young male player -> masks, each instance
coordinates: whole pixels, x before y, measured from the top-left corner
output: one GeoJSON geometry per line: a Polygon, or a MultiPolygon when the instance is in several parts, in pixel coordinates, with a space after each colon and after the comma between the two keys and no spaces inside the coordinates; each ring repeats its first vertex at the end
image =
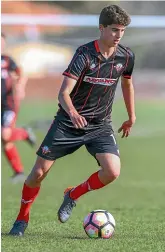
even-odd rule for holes
{"type": "Polygon", "coordinates": [[[99,20],[100,38],[87,44],[80,46],[77,50],[70,64],[63,74],[65,76],[59,94],[59,110],[56,117],[39,149],[37,153],[38,157],[34,166],[23,187],[21,208],[10,234],[19,236],[23,235],[25,230],[28,225],[30,208],[40,190],[41,182],[45,177],[56,159],[72,153],[84,144],[89,153],[94,156],[100,165],[100,169],[93,174],[83,183],[73,188],[67,188],[64,193],[64,200],[58,211],[58,217],[61,222],[66,222],[70,216],[78,198],[90,191],[102,188],[116,179],[120,173],[120,161],[118,149],[111,125],[111,111],[118,80],[122,76],[122,87],[123,95],[128,115],[128,120],[123,123],[119,130],[122,134],[122,137],[126,137],[130,134],[131,128],[135,122],[134,94],[134,90],[131,77],[134,65],[134,55],[130,49],[119,44],[120,40],[124,34],[125,28],[130,24],[130,16],[122,9],[116,5],[112,5],[104,8],[101,12],[99,20]]]}
{"type": "Polygon", "coordinates": [[[24,98],[25,94],[25,90],[26,80],[25,78],[21,76],[20,68],[16,64],[11,57],[5,54],[6,40],[5,35],[1,32],[1,136],[3,148],[4,153],[10,165],[14,172],[14,174],[12,178],[12,182],[15,183],[24,180],[25,176],[23,172],[23,166],[21,162],[20,157],[14,142],[20,140],[25,140],[33,146],[35,142],[35,137],[30,128],[26,128],[28,129],[22,128],[16,128],[15,125],[17,115],[20,105],[20,101],[24,98]]]}

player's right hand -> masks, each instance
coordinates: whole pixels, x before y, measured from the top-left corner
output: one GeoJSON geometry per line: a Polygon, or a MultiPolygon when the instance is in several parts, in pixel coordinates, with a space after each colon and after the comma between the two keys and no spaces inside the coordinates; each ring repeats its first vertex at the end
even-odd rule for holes
{"type": "Polygon", "coordinates": [[[70,111],[69,114],[71,120],[75,128],[78,129],[85,128],[83,127],[87,126],[87,122],[85,118],[86,117],[84,117],[80,115],[79,114],[76,110],[72,110],[74,111],[70,111]]]}
{"type": "Polygon", "coordinates": [[[130,119],[124,122],[120,128],[118,129],[118,133],[122,132],[122,138],[126,137],[126,138],[130,135],[131,129],[136,120],[136,117],[132,118],[134,119],[130,119]]]}

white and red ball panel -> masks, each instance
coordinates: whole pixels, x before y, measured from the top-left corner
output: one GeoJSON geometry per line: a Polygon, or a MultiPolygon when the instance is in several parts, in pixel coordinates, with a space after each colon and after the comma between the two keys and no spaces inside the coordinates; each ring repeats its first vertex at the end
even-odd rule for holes
{"type": "Polygon", "coordinates": [[[106,239],[108,239],[113,235],[114,231],[114,227],[110,224],[105,225],[102,229],[101,227],[101,238],[106,239]]]}
{"type": "Polygon", "coordinates": [[[94,212],[92,218],[92,223],[93,223],[99,227],[103,226],[104,224],[108,222],[107,216],[106,216],[104,212],[94,212]]]}

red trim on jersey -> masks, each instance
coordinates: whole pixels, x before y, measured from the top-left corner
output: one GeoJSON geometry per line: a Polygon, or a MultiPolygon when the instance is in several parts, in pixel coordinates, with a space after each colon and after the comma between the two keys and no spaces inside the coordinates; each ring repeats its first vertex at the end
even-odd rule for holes
{"type": "MultiPolygon", "coordinates": [[[[129,59],[129,54],[127,49],[126,47],[127,52],[127,56],[126,63],[124,71],[125,71],[128,65],[129,59]]],[[[132,77],[128,75],[121,75],[125,78],[128,78],[128,79],[132,77]],[[125,77],[125,76],[126,76],[127,77],[125,77]]]]}
{"type": "Polygon", "coordinates": [[[98,100],[97,106],[96,107],[94,111],[92,117],[91,115],[90,122],[92,120],[97,109],[100,103],[101,97],[101,95],[98,100]]]}
{"type": "MultiPolygon", "coordinates": [[[[86,99],[79,112],[80,113],[85,106],[90,95],[94,86],[94,84],[93,84],[90,90],[89,91],[89,92],[86,99]]],[[[98,68],[97,77],[98,78],[100,70],[100,58],[99,60],[99,64],[98,68]]]]}
{"type": "Polygon", "coordinates": [[[76,59],[81,52],[80,50],[73,58],[71,62],[72,62],[69,68],[67,69],[69,69],[69,73],[70,73],[72,66],[74,63],[76,59]]]}
{"type": "MultiPolygon", "coordinates": [[[[109,102],[106,107],[106,112],[105,117],[106,117],[109,105],[110,105],[110,102],[109,102]]],[[[109,100],[113,92],[113,90],[111,90],[109,96],[109,100]]]]}
{"type": "MultiPolygon", "coordinates": [[[[99,103],[100,105],[101,95],[98,100],[97,106],[96,107],[94,111],[92,117],[91,115],[90,122],[93,118],[96,110],[97,110],[99,103]]],[[[100,62],[101,60],[99,58],[99,63],[97,75],[97,79],[99,77],[100,67],[100,62]]]]}
{"type": "Polygon", "coordinates": [[[76,90],[72,98],[72,103],[73,101],[73,100],[78,91],[79,88],[82,82],[82,78],[83,79],[85,75],[86,69],[85,69],[82,74],[80,78],[77,82],[78,85],[76,90]]]}
{"type": "Polygon", "coordinates": [[[94,42],[95,48],[97,52],[101,52],[100,51],[98,43],[98,40],[95,40],[94,42]]]}
{"type": "Polygon", "coordinates": [[[85,101],[83,105],[80,110],[81,111],[77,111],[80,113],[83,109],[85,106],[90,95],[94,86],[94,83],[91,88],[85,101]]]}
{"type": "Polygon", "coordinates": [[[131,79],[131,76],[127,75],[123,75],[124,78],[131,79]]]}
{"type": "MultiPolygon", "coordinates": [[[[85,73],[86,71],[89,66],[90,62],[89,63],[89,58],[87,55],[87,60],[88,66],[86,66],[86,67],[79,77],[77,77],[69,73],[65,72],[62,74],[68,76],[76,80],[77,80],[77,88],[72,98],[72,103],[73,101],[73,100],[78,91],[79,88],[82,82],[83,77],[84,79],[85,73]]],[[[71,64],[70,69],[71,71],[71,67],[73,65],[74,62],[77,57],[81,52],[80,50],[82,49],[80,47],[79,52],[75,57],[72,63],[72,65],[71,64]]],[[[89,48],[86,47],[88,50],[89,48]]],[[[82,46],[84,47],[86,46],[82,46]]]]}
{"type": "MultiPolygon", "coordinates": [[[[112,77],[114,65],[114,61],[115,57],[114,56],[111,69],[110,78],[111,80],[112,77]]],[[[106,92],[108,87],[107,85],[104,90],[104,92],[106,92]]]]}
{"type": "MultiPolygon", "coordinates": [[[[111,69],[110,78],[111,79],[112,78],[114,65],[115,55],[114,56],[111,69]]],[[[108,103],[106,107],[106,111],[105,116],[106,117],[108,109],[108,107],[110,103],[108,103]]],[[[112,89],[110,92],[109,98],[109,100],[112,93],[112,89]]],[[[108,87],[109,86],[106,87],[104,92],[106,92],[106,91],[108,87]]]]}
{"type": "Polygon", "coordinates": [[[86,71],[90,66],[90,60],[88,55],[86,55],[87,57],[87,62],[88,66],[86,67],[86,71]]]}
{"type": "Polygon", "coordinates": [[[101,61],[100,63],[101,60],[99,58],[99,64],[98,68],[97,77],[96,78],[100,77],[99,76],[100,69],[100,65],[101,61]]]}
{"type": "Polygon", "coordinates": [[[78,77],[75,76],[67,72],[64,72],[63,75],[69,77],[73,79],[78,80],[78,77]]]}
{"type": "Polygon", "coordinates": [[[127,59],[125,69],[127,68],[129,59],[129,54],[127,49],[127,59]]]}

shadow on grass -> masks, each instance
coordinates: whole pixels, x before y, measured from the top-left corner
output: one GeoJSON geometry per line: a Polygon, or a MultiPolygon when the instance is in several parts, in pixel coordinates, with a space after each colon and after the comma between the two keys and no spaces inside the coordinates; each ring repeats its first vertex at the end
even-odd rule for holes
{"type": "MultiPolygon", "coordinates": [[[[25,239],[29,240],[33,239],[33,238],[42,240],[47,241],[51,239],[56,240],[68,240],[66,239],[73,240],[87,240],[91,241],[92,240],[99,241],[102,239],[90,239],[90,238],[86,236],[82,236],[76,235],[78,236],[70,235],[63,235],[55,233],[45,232],[31,233],[27,233],[23,236],[12,236],[7,233],[3,233],[2,231],[1,236],[2,240],[7,237],[13,239],[25,239]]],[[[143,240],[150,240],[155,239],[158,241],[164,241],[164,237],[161,235],[157,235],[143,234],[143,236],[140,235],[142,234],[136,235],[129,235],[129,237],[125,234],[114,234],[114,236],[110,239],[117,240],[127,239],[130,240],[138,240],[136,241],[143,240]]],[[[107,240],[109,240],[108,238],[107,240]]]]}
{"type": "Polygon", "coordinates": [[[27,233],[23,236],[12,236],[7,233],[1,233],[2,240],[5,237],[18,238],[22,238],[20,239],[25,238],[26,239],[33,238],[37,238],[41,237],[42,239],[46,239],[47,241],[48,237],[50,240],[50,238],[60,240],[58,239],[63,239],[80,240],[89,240],[89,238],[84,236],[80,236],[66,235],[64,237],[64,235],[49,233],[50,232],[47,232],[43,233],[27,233]]]}

